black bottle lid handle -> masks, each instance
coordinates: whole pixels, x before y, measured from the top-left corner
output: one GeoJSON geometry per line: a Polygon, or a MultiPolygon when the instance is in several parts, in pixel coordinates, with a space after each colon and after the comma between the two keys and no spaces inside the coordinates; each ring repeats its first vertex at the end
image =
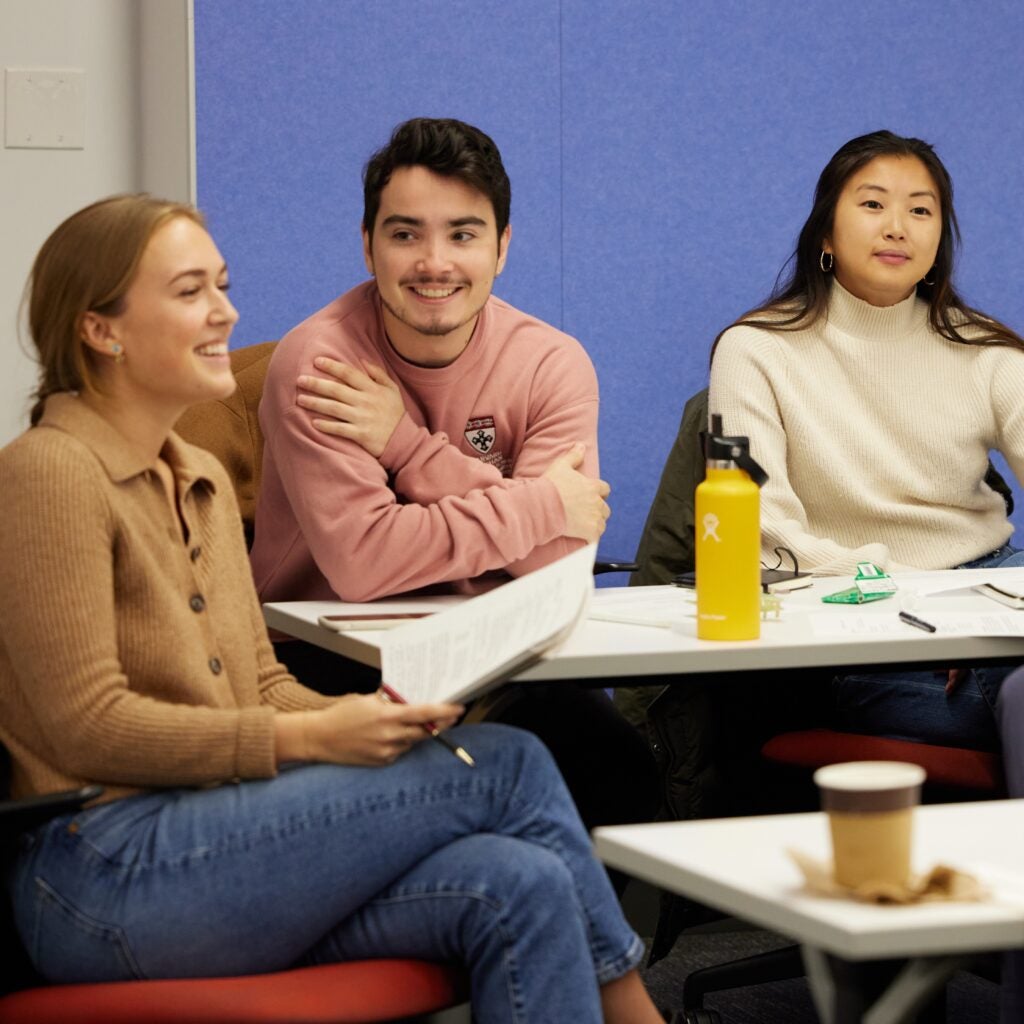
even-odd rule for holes
{"type": "Polygon", "coordinates": [[[729,446],[728,456],[730,460],[735,462],[740,469],[744,470],[758,487],[762,487],[769,478],[765,470],[754,460],[749,451],[749,440],[745,437],[728,438],[724,436],[723,420],[721,414],[715,413],[711,415],[711,430],[705,441],[705,450],[708,457],[713,457],[711,453],[712,446],[729,446]]]}

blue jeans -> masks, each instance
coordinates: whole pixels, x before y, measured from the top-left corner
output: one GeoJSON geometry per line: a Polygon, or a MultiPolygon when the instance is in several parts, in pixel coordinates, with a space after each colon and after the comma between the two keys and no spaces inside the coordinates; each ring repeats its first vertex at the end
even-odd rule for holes
{"type": "MultiPolygon", "coordinates": [[[[999,747],[994,712],[1001,685],[1013,667],[973,667],[950,695],[945,693],[946,671],[904,671],[882,674],[857,674],[835,678],[833,692],[841,726],[856,732],[979,750],[995,750],[999,747]]],[[[1024,552],[1007,545],[957,568],[1024,567],[1024,552]]]]}
{"type": "Polygon", "coordinates": [[[450,735],[473,753],[477,768],[469,768],[436,743],[424,742],[387,768],[297,764],[271,780],[242,782],[203,790],[177,789],[130,797],[52,821],[26,837],[9,883],[19,933],[39,973],[54,982],[230,975],[272,971],[300,963],[397,956],[463,963],[469,970],[474,1013],[486,1022],[601,1021],[598,987],[637,966],[643,946],[626,921],[563,783],[542,743],[524,732],[493,724],[456,728],[450,735]]]}

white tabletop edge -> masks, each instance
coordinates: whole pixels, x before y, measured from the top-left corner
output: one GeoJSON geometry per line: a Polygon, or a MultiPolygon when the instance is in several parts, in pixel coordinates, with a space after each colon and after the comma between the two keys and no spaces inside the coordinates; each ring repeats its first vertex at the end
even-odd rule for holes
{"type": "MultiPolygon", "coordinates": [[[[765,622],[760,640],[744,642],[709,642],[663,628],[593,620],[585,621],[560,649],[517,677],[517,681],[531,681],[730,672],[942,661],[951,666],[993,657],[1024,658],[1024,637],[929,635],[908,627],[905,636],[812,637],[796,618],[789,622],[765,622]]],[[[379,668],[381,633],[334,633],[316,624],[321,614],[368,612],[386,607],[395,610],[424,610],[450,605],[466,599],[455,595],[435,595],[424,597],[391,598],[364,604],[337,602],[276,602],[263,605],[268,627],[379,668]]]]}
{"type": "MultiPolygon", "coordinates": [[[[851,960],[920,955],[933,955],[1024,947],[1024,868],[1018,867],[1019,838],[1015,838],[1009,865],[1015,877],[1013,886],[1000,885],[999,871],[978,871],[981,880],[993,888],[992,898],[981,902],[931,903],[908,907],[880,907],[813,896],[802,890],[798,871],[775,845],[767,860],[751,860],[744,878],[732,878],[715,855],[716,834],[734,844],[741,829],[749,838],[749,850],[767,849],[758,839],[792,827],[796,839],[790,844],[816,854],[815,839],[824,834],[821,815],[785,815],[772,817],[605,827],[594,830],[595,851],[605,863],[667,889],[684,894],[738,917],[851,960]],[[769,863],[767,875],[758,867],[769,863]]],[[[992,820],[994,814],[1024,818],[1024,805],[1015,801],[996,801],[978,814],[961,815],[953,804],[953,825],[959,829],[972,818],[992,820]]],[[[926,835],[937,808],[922,808],[926,835]]]]}
{"type": "Polygon", "coordinates": [[[363,664],[376,668],[380,668],[380,649],[373,634],[337,633],[320,626],[317,621],[319,615],[333,613],[337,608],[338,602],[284,602],[264,604],[263,608],[264,618],[273,640],[295,638],[353,659],[363,664]],[[297,611],[293,606],[303,606],[297,611]],[[360,638],[366,636],[366,641],[360,638]]]}

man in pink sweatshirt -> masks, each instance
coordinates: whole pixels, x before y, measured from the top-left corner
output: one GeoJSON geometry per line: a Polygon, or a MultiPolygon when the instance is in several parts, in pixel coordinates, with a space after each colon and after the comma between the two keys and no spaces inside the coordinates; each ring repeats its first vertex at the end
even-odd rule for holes
{"type": "MultiPolygon", "coordinates": [[[[538,568],[601,536],[608,514],[608,486],[598,478],[597,439],[598,387],[593,365],[578,341],[491,295],[492,284],[505,265],[510,237],[510,184],[496,146],[484,132],[458,121],[420,118],[397,126],[388,144],[371,158],[364,173],[363,255],[373,280],[358,285],[290,331],[276,347],[258,412],[266,444],[251,561],[263,601],[325,599],[364,601],[439,585],[470,592],[538,568]]],[[[292,641],[276,644],[279,655],[305,681],[329,690],[338,685],[339,663],[292,641]]],[[[564,686],[545,699],[542,716],[552,725],[558,705],[568,700],[566,715],[599,713],[615,730],[624,725],[598,696],[564,686]]],[[[592,756],[608,758],[607,744],[592,756]]],[[[358,685],[347,671],[345,686],[358,685]]]]}
{"type": "Polygon", "coordinates": [[[460,122],[419,120],[399,126],[390,144],[370,161],[365,174],[364,257],[373,279],[356,287],[287,333],[274,352],[259,411],[266,443],[251,562],[263,601],[335,598],[361,602],[437,584],[475,590],[486,574],[516,575],[544,565],[601,535],[607,514],[607,485],[597,479],[597,380],[589,358],[576,340],[492,296],[491,288],[508,252],[510,187],[495,145],[482,133],[460,122]]]}

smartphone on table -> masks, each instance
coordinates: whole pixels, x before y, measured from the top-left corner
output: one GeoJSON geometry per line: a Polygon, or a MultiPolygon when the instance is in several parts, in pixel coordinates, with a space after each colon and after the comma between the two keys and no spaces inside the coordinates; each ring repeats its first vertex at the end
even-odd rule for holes
{"type": "Polygon", "coordinates": [[[412,621],[430,616],[434,612],[376,612],[363,614],[351,614],[345,613],[319,616],[318,622],[322,626],[336,632],[363,630],[379,630],[392,628],[412,621]]]}

